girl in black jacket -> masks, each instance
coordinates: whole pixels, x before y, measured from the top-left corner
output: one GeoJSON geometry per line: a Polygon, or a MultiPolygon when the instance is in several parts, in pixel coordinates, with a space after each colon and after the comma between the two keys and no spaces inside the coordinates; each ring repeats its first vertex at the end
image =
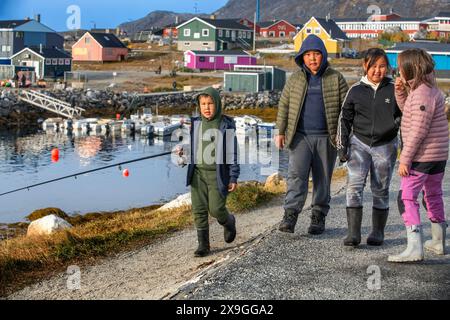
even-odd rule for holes
{"type": "Polygon", "coordinates": [[[393,80],[387,76],[390,67],[386,53],[381,49],[373,48],[368,50],[364,59],[364,66],[365,75],[361,80],[351,87],[344,102],[339,121],[337,142],[339,157],[342,162],[348,161],[347,211],[348,235],[344,240],[344,245],[357,246],[361,241],[361,226],[363,210],[363,192],[369,171],[371,178],[371,189],[373,196],[372,222],[373,226],[372,231],[367,240],[368,245],[381,245],[384,240],[384,232],[389,210],[389,187],[397,156],[398,141],[397,137],[401,116],[401,112],[396,103],[393,80]]]}

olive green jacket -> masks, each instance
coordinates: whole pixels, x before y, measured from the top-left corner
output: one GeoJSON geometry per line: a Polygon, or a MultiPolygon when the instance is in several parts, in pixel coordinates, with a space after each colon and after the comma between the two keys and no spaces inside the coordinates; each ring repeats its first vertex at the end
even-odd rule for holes
{"type": "MultiPolygon", "coordinates": [[[[285,135],[286,139],[285,147],[289,148],[297,129],[302,108],[303,107],[308,86],[307,77],[305,70],[301,69],[293,73],[288,80],[284,88],[279,102],[277,120],[277,126],[280,135],[285,135]]],[[[331,143],[336,147],[336,135],[341,108],[348,90],[348,86],[342,74],[328,66],[322,76],[322,89],[326,115],[327,125],[331,143]]]]}

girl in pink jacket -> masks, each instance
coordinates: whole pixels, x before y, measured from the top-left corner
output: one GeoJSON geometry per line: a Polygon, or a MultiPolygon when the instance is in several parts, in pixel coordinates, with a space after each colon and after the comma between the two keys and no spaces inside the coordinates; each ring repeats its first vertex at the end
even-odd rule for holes
{"type": "Polygon", "coordinates": [[[387,257],[390,262],[405,262],[420,261],[424,258],[418,198],[419,193],[423,190],[428,217],[431,223],[432,240],[425,241],[425,248],[437,254],[445,254],[446,223],[444,209],[442,185],[449,149],[449,130],[447,118],[445,112],[445,103],[443,95],[436,85],[434,73],[434,63],[431,56],[425,51],[421,49],[410,49],[398,54],[398,67],[401,75],[396,79],[395,92],[397,103],[403,113],[401,126],[402,148],[398,173],[401,177],[401,188],[398,199],[400,211],[407,230],[407,248],[401,254],[387,257]]]}

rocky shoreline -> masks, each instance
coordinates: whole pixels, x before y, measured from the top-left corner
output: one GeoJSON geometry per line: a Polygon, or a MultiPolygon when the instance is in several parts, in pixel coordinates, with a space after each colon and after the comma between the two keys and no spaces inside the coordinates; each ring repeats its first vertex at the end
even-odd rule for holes
{"type": "MultiPolygon", "coordinates": [[[[117,112],[127,116],[141,110],[145,107],[162,110],[172,109],[177,112],[184,109],[188,112],[195,107],[195,100],[196,92],[179,92],[167,94],[140,96],[134,93],[122,92],[120,93],[109,90],[84,90],[68,88],[65,90],[42,91],[42,93],[85,109],[84,117],[113,117],[117,112]]],[[[15,90],[9,90],[0,90],[0,127],[19,127],[24,126],[37,125],[39,119],[44,119],[57,116],[52,113],[20,101],[15,90]]],[[[222,99],[225,110],[230,110],[250,108],[257,108],[276,107],[282,92],[277,91],[275,92],[249,93],[222,93],[222,99]]]]}

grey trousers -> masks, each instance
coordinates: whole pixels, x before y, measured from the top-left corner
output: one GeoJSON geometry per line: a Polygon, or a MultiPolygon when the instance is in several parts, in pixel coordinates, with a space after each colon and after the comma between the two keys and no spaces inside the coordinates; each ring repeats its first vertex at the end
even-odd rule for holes
{"type": "Polygon", "coordinates": [[[351,138],[348,165],[348,179],[346,199],[347,201],[347,207],[362,207],[363,201],[363,191],[365,187],[368,173],[370,172],[370,183],[373,199],[373,207],[377,209],[384,210],[389,208],[389,187],[395,166],[397,155],[398,139],[396,138],[387,144],[375,147],[371,147],[360,141],[354,134],[351,138]]]}
{"type": "Polygon", "coordinates": [[[329,209],[329,203],[331,199],[330,192],[330,188],[332,176],[337,156],[337,152],[330,142],[328,136],[306,136],[297,132],[294,137],[289,153],[289,159],[287,185],[287,191],[284,206],[284,210],[292,210],[299,212],[303,209],[308,193],[309,172],[312,171],[313,188],[312,201],[312,209],[320,211],[327,216],[329,209]]]}

